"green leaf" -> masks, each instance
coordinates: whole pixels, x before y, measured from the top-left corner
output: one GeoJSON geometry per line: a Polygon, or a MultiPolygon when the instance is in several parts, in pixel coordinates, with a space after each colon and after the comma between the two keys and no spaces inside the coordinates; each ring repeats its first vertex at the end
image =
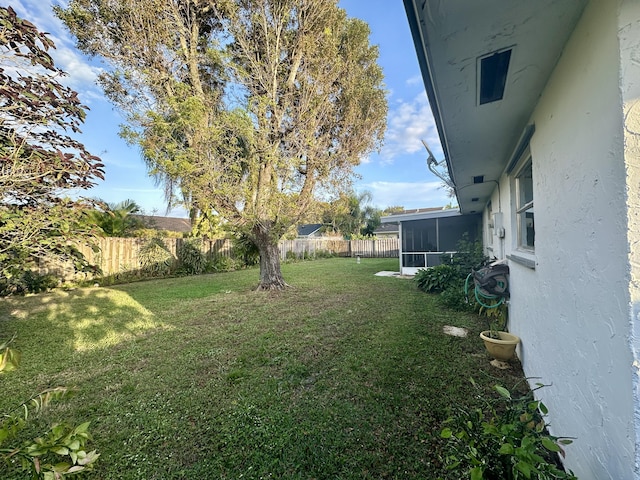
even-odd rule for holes
{"type": "Polygon", "coordinates": [[[513,445],[509,443],[504,443],[506,444],[502,444],[499,450],[499,454],[508,455],[512,455],[515,453],[515,449],[513,445]]]}
{"type": "Polygon", "coordinates": [[[79,425],[74,429],[74,433],[78,434],[81,433],[87,433],[90,425],[90,422],[85,422],[79,425]]]}
{"type": "Polygon", "coordinates": [[[510,400],[512,399],[510,392],[505,388],[501,386],[497,385],[494,388],[501,396],[510,400]]]}
{"type": "Polygon", "coordinates": [[[101,455],[95,450],[94,450],[90,452],[83,458],[78,460],[78,464],[84,466],[89,465],[95,461],[101,455]]]}
{"type": "Polygon", "coordinates": [[[38,457],[43,455],[48,452],[46,451],[48,450],[40,448],[35,444],[32,445],[28,447],[27,446],[26,452],[29,456],[34,457],[38,457]]]}
{"type": "Polygon", "coordinates": [[[483,478],[483,468],[478,466],[479,467],[474,467],[470,472],[470,480],[482,480],[483,478]]]}
{"type": "Polygon", "coordinates": [[[525,478],[530,479],[532,471],[532,467],[529,463],[521,461],[516,464],[516,469],[522,473],[525,477],[525,478]]]}
{"type": "Polygon", "coordinates": [[[53,471],[57,473],[64,473],[68,471],[71,466],[68,462],[62,462],[57,464],[52,467],[53,471]]]}
{"type": "Polygon", "coordinates": [[[451,429],[449,428],[445,428],[441,431],[440,436],[442,438],[448,439],[452,437],[453,433],[451,429]]]}
{"type": "Polygon", "coordinates": [[[542,439],[542,443],[544,447],[548,450],[552,452],[560,452],[560,448],[554,441],[547,437],[543,437],[542,439]]]}
{"type": "Polygon", "coordinates": [[[521,445],[523,448],[527,448],[530,447],[535,444],[535,440],[534,437],[527,435],[522,438],[521,445]]]}

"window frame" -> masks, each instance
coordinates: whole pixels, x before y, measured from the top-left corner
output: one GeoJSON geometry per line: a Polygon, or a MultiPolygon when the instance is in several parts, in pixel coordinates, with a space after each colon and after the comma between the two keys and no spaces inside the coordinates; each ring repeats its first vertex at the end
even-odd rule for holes
{"type": "Polygon", "coordinates": [[[487,219],[486,223],[487,229],[487,239],[486,244],[489,249],[493,250],[493,246],[494,240],[493,238],[495,234],[495,228],[493,214],[492,201],[489,201],[486,208],[487,219]]]}
{"type": "Polygon", "coordinates": [[[521,157],[518,167],[515,171],[513,176],[515,197],[514,220],[516,227],[516,249],[528,253],[535,253],[535,224],[534,205],[535,197],[534,193],[533,170],[533,165],[532,156],[529,148],[527,148],[521,157]],[[527,171],[531,171],[530,180],[530,185],[524,187],[524,178],[527,171]],[[528,219],[527,213],[531,213],[531,232],[529,232],[528,219]],[[531,240],[528,239],[531,234],[531,240]]]}

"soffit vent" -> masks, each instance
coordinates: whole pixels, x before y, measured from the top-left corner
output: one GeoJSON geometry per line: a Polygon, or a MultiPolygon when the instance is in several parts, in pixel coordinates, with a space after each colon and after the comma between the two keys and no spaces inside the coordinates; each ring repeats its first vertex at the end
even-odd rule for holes
{"type": "Polygon", "coordinates": [[[508,49],[495,52],[478,59],[478,66],[480,73],[478,100],[480,105],[498,101],[503,99],[508,71],[512,51],[512,47],[508,49]]]}

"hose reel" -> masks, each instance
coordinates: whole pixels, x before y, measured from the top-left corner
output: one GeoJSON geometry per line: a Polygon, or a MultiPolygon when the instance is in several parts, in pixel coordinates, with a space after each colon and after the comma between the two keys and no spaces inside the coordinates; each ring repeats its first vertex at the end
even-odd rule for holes
{"type": "Polygon", "coordinates": [[[509,282],[508,278],[509,272],[509,268],[505,261],[501,260],[492,263],[476,271],[472,271],[467,277],[465,281],[465,293],[468,302],[469,282],[473,278],[474,293],[476,301],[483,307],[488,308],[496,308],[504,303],[509,295],[509,282]],[[490,302],[493,300],[497,300],[497,302],[490,302]]]}

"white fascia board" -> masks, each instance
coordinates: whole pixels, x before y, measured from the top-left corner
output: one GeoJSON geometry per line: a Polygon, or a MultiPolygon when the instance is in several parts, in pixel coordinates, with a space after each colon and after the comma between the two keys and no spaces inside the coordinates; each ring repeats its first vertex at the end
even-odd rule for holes
{"type": "Polygon", "coordinates": [[[463,215],[458,209],[446,209],[444,210],[417,213],[403,214],[398,214],[390,216],[381,217],[381,223],[391,223],[417,220],[441,218],[457,216],[463,215]]]}

